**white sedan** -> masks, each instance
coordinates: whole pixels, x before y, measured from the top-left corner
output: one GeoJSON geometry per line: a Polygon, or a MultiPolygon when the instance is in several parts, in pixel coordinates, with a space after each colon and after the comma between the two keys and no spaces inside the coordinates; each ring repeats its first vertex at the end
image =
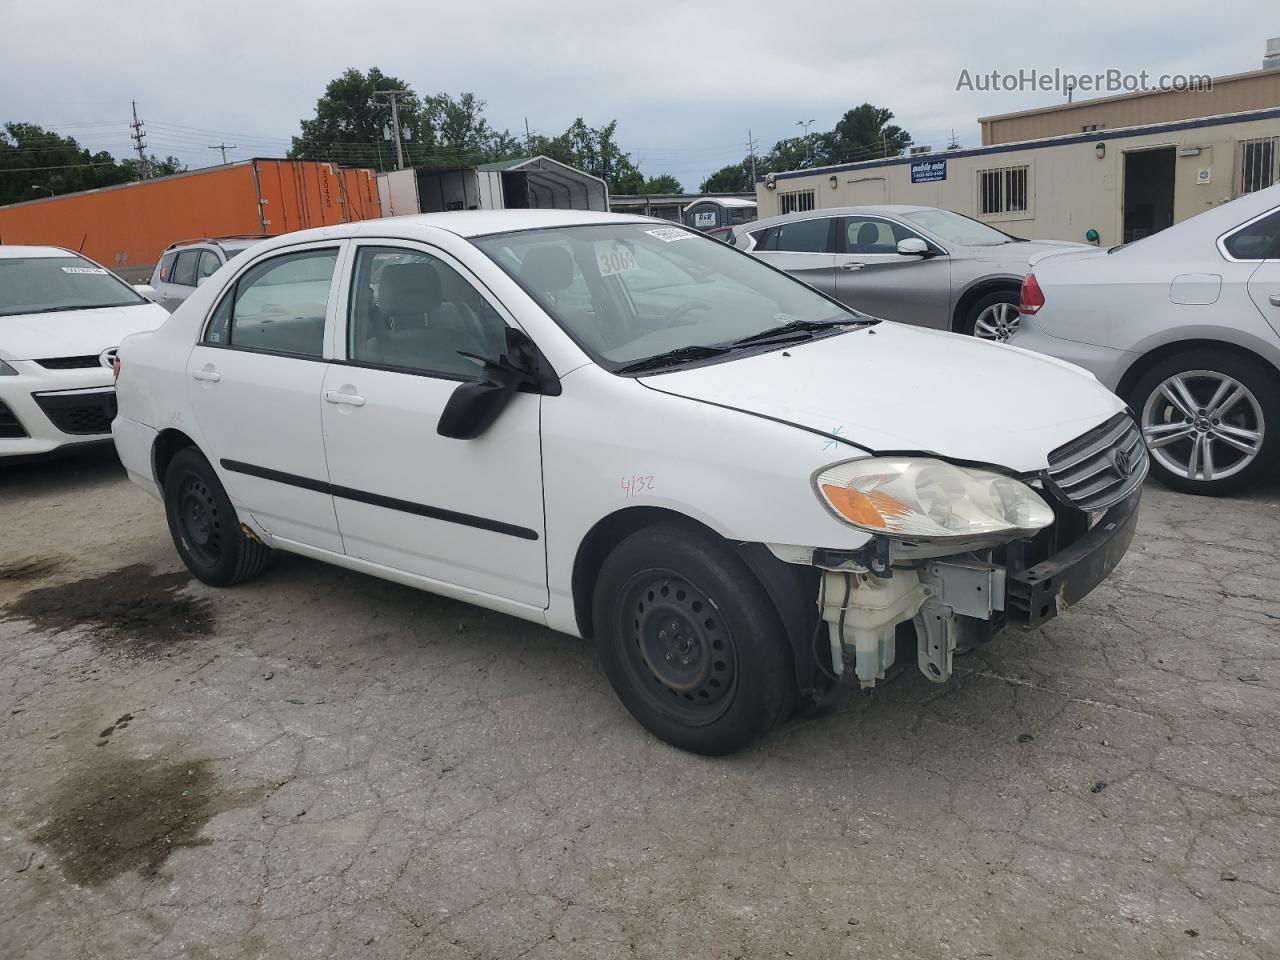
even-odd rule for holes
{"type": "Polygon", "coordinates": [[[129,338],[121,347],[115,443],[132,479],[164,501],[175,546],[194,575],[210,585],[231,585],[262,572],[272,549],[294,552],[594,638],[608,676],[627,709],[656,736],[689,750],[717,754],[741,748],[804,702],[815,702],[843,675],[869,688],[893,665],[901,633],[929,679],[946,680],[955,647],[975,645],[1006,624],[1035,627],[1084,595],[1116,565],[1132,538],[1146,459],[1136,427],[1120,401],[1077,367],[994,344],[868,319],[736,249],[662,221],[577,211],[498,211],[407,217],[305,231],[263,242],[201,286],[158,332],[129,338]],[[1009,406],[1003,398],[1035,394],[1038,403],[1009,406]]]}
{"type": "Polygon", "coordinates": [[[99,264],[61,248],[0,245],[0,458],[44,454],[63,446],[110,439],[110,424],[116,413],[111,362],[116,346],[129,334],[156,329],[167,319],[167,313],[99,264]]]}

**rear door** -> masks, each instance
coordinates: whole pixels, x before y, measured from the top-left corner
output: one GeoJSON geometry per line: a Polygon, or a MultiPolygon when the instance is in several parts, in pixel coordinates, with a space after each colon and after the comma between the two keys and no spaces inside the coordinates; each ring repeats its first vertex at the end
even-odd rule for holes
{"type": "Polygon", "coordinates": [[[857,215],[841,217],[835,232],[837,295],[841,301],[856,309],[874,316],[896,321],[946,329],[950,315],[951,283],[950,258],[937,246],[896,221],[881,217],[857,215]],[[902,255],[897,252],[897,242],[910,238],[925,240],[932,252],[930,256],[902,255]]]}
{"type": "Polygon", "coordinates": [[[437,426],[446,404],[459,385],[477,378],[480,367],[458,351],[495,358],[505,350],[507,326],[515,323],[460,262],[434,247],[391,240],[370,240],[353,244],[351,278],[343,287],[337,356],[327,367],[321,402],[328,467],[342,537],[347,554],[473,593],[542,610],[547,604],[539,417],[541,397],[519,392],[484,433],[468,441],[439,436],[437,426]]]}
{"type": "Polygon", "coordinates": [[[272,251],[244,267],[216,305],[202,337],[187,361],[191,405],[205,439],[205,449],[237,506],[246,509],[273,537],[340,554],[342,547],[327,476],[321,420],[321,392],[325,370],[324,348],[326,325],[332,323],[334,295],[344,242],[328,242],[272,251]]]}
{"type": "Polygon", "coordinates": [[[753,232],[755,246],[750,252],[760,259],[788,273],[831,296],[837,296],[834,247],[834,231],[838,218],[830,216],[814,216],[803,219],[791,220],[753,232]]]}

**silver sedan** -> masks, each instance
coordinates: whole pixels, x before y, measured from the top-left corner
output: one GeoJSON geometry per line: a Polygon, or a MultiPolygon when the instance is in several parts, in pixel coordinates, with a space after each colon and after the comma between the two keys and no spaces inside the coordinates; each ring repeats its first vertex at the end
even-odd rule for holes
{"type": "Polygon", "coordinates": [[[884,205],[822,209],[764,219],[734,228],[733,244],[862,312],[891,320],[953,331],[1003,342],[1017,329],[1019,293],[1031,256],[1066,248],[1093,249],[1084,245],[1051,241],[1026,241],[969,218],[941,208],[901,205],[884,205]]]}
{"type": "Polygon", "coordinates": [[[1022,326],[1011,343],[1082,365],[1128,402],[1139,418],[1151,456],[1153,473],[1173,489],[1199,494],[1228,494],[1266,475],[1280,459],[1280,186],[1273,186],[1215,208],[1144,239],[1106,251],[1054,256],[1033,262],[1024,293],[1022,326]]]}

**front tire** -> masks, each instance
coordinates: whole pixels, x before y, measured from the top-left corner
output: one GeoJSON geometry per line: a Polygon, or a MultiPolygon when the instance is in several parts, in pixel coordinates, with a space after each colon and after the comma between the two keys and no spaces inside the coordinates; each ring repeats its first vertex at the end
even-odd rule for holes
{"type": "Polygon", "coordinates": [[[215,472],[205,458],[192,446],[176,453],[168,467],[164,480],[166,514],[172,538],[182,560],[195,577],[210,586],[226,587],[248,580],[260,574],[268,562],[271,552],[267,546],[243,533],[238,517],[215,472]]]}
{"type": "Polygon", "coordinates": [[[1004,343],[1016,332],[1020,321],[1019,308],[1020,293],[1012,290],[999,290],[979,298],[968,310],[962,323],[960,332],[981,339],[1004,343]]]}
{"type": "Polygon", "coordinates": [[[792,712],[796,693],[791,652],[779,617],[745,563],[714,536],[697,530],[665,525],[638,530],[615,547],[602,566],[594,591],[593,624],[600,659],[614,690],[628,711],[655,736],[682,749],[705,755],[722,755],[737,751],[763,735],[792,712]]]}
{"type": "Polygon", "coordinates": [[[1177,354],[1157,362],[1135,385],[1127,400],[1138,417],[1150,455],[1152,471],[1161,482],[1179,492],[1215,496],[1233,494],[1269,474],[1278,459],[1277,435],[1280,431],[1280,387],[1274,370],[1269,370],[1260,363],[1222,349],[1207,349],[1177,354]]]}

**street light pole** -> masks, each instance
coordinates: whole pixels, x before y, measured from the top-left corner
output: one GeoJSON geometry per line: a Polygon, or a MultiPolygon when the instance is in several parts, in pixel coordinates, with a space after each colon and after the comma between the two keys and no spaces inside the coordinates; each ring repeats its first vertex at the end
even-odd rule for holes
{"type": "Polygon", "coordinates": [[[805,142],[806,150],[806,162],[809,163],[812,159],[811,140],[809,137],[809,127],[816,122],[814,119],[798,121],[795,124],[803,127],[803,138],[805,142]]]}

